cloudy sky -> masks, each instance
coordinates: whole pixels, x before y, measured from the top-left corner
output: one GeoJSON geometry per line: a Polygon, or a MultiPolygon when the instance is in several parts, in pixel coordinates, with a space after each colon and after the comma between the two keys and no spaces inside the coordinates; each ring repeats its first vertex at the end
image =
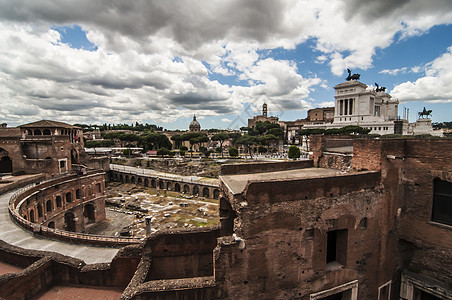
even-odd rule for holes
{"type": "Polygon", "coordinates": [[[73,123],[113,123],[148,122],[170,129],[186,129],[194,113],[204,128],[237,128],[245,125],[246,119],[254,115],[264,102],[268,103],[270,113],[288,121],[306,117],[306,109],[333,105],[335,85],[345,80],[347,67],[361,74],[361,81],[369,85],[376,83],[386,87],[392,96],[400,100],[399,115],[403,115],[403,107],[410,108],[410,121],[414,121],[416,112],[424,106],[433,110],[433,121],[452,121],[452,1],[448,0],[341,0],[211,0],[207,1],[185,0],[172,1],[162,0],[0,0],[0,121],[13,126],[42,119],[50,119],[73,123]]]}

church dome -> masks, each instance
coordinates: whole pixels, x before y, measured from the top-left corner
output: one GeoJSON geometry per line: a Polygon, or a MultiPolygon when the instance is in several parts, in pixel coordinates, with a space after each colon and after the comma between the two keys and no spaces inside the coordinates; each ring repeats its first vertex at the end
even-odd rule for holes
{"type": "Polygon", "coordinates": [[[196,120],[196,116],[194,114],[193,120],[190,124],[189,126],[189,130],[192,131],[200,131],[201,127],[199,122],[196,120]]]}

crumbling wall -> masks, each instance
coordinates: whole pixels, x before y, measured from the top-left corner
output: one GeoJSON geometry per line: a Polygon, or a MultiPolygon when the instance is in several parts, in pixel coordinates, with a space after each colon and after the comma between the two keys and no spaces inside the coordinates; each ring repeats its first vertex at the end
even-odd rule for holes
{"type": "Polygon", "coordinates": [[[254,163],[238,164],[234,164],[222,165],[221,170],[221,175],[227,175],[242,174],[264,172],[268,172],[281,171],[293,169],[299,169],[312,167],[313,165],[312,161],[284,161],[280,162],[268,162],[262,163],[258,162],[254,163]]]}
{"type": "MultiPolygon", "coordinates": [[[[314,195],[290,200],[282,193],[285,188],[288,195],[291,190],[285,186],[273,193],[269,192],[279,185],[286,185],[281,182],[266,187],[267,192],[255,195],[255,191],[265,188],[263,184],[256,184],[256,189],[250,188],[242,201],[233,200],[232,205],[238,216],[234,226],[234,236],[220,237],[215,252],[215,274],[219,289],[219,294],[222,298],[277,299],[309,299],[309,294],[338,286],[356,279],[359,280],[359,299],[376,299],[378,284],[392,277],[394,269],[381,265],[383,261],[395,251],[396,241],[390,237],[387,245],[381,245],[380,235],[382,236],[381,219],[388,212],[384,208],[384,194],[378,185],[366,188],[358,187],[345,193],[314,195]],[[347,230],[346,249],[346,258],[342,266],[332,266],[326,263],[326,234],[329,230],[347,230]],[[247,196],[254,197],[251,201],[247,196]]],[[[341,181],[332,181],[324,186],[343,186],[341,181]]],[[[299,186],[301,191],[305,186],[299,186]]]]}

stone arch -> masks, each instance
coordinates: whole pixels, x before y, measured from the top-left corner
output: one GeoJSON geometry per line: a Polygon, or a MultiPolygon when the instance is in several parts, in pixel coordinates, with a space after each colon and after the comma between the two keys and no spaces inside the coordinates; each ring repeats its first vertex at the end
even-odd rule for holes
{"type": "Polygon", "coordinates": [[[136,179],[135,176],[131,176],[131,178],[130,179],[132,184],[135,184],[136,183],[136,179]]]}
{"type": "Polygon", "coordinates": [[[33,134],[36,135],[42,135],[42,133],[40,129],[35,129],[33,134]]]}
{"type": "Polygon", "coordinates": [[[143,181],[141,177],[138,177],[137,182],[137,184],[142,185],[143,181]]]}
{"type": "Polygon", "coordinates": [[[152,188],[156,188],[156,181],[157,180],[153,179],[151,181],[151,186],[152,188]]]}
{"type": "Polygon", "coordinates": [[[129,183],[129,176],[127,175],[125,175],[125,183],[129,183]]]}
{"type": "Polygon", "coordinates": [[[65,195],[65,199],[66,203],[71,203],[72,201],[72,194],[71,192],[67,192],[65,195]]]}
{"type": "Polygon", "coordinates": [[[185,184],[183,188],[184,193],[190,193],[190,189],[189,185],[185,184]]]}
{"type": "Polygon", "coordinates": [[[52,220],[51,222],[49,222],[47,226],[48,228],[52,228],[55,229],[55,224],[52,220]]]}
{"type": "Polygon", "coordinates": [[[42,218],[43,216],[43,211],[42,206],[40,203],[38,204],[37,205],[38,218],[42,218]]]}
{"type": "Polygon", "coordinates": [[[52,206],[52,202],[51,200],[47,200],[46,203],[46,212],[51,212],[53,208],[52,206]]]}
{"type": "Polygon", "coordinates": [[[149,187],[149,180],[150,179],[146,178],[144,180],[144,185],[145,187],[149,187]]]}
{"type": "Polygon", "coordinates": [[[166,188],[169,192],[172,188],[172,183],[169,181],[168,180],[166,187],[166,188]]]}
{"type": "Polygon", "coordinates": [[[88,203],[90,204],[85,205],[84,210],[84,220],[85,224],[88,224],[95,223],[95,208],[93,204],[92,203],[88,203]]]}
{"type": "Polygon", "coordinates": [[[213,194],[213,199],[218,199],[220,194],[220,193],[219,189],[214,189],[213,194]]]}
{"type": "Polygon", "coordinates": [[[80,199],[81,197],[81,190],[80,189],[76,189],[76,194],[75,192],[76,199],[80,199]]]}
{"type": "Polygon", "coordinates": [[[51,135],[51,133],[49,129],[44,129],[42,133],[44,134],[42,135],[51,135]]]}
{"type": "Polygon", "coordinates": [[[160,189],[164,189],[164,184],[163,180],[159,180],[159,187],[160,189]]]}
{"type": "Polygon", "coordinates": [[[209,188],[205,187],[204,186],[202,194],[204,196],[202,197],[209,198],[210,194],[209,188]]]}
{"type": "Polygon", "coordinates": [[[124,183],[124,179],[122,174],[120,174],[119,179],[122,183],[124,183]]]}
{"type": "MultiPolygon", "coordinates": [[[[0,163],[0,173],[12,173],[12,161],[10,157],[6,155],[2,157],[1,156],[0,163]]],[[[0,150],[2,150],[1,147],[0,150]]]]}
{"type": "Polygon", "coordinates": [[[35,222],[35,218],[34,211],[32,208],[29,212],[29,216],[30,216],[29,218],[30,222],[34,223],[35,222]]]}
{"type": "Polygon", "coordinates": [[[199,195],[199,187],[195,185],[196,186],[193,186],[192,194],[195,195],[199,195]]]}
{"type": "Polygon", "coordinates": [[[26,133],[29,135],[33,135],[33,133],[31,129],[27,129],[26,133]]]}
{"type": "Polygon", "coordinates": [[[71,211],[69,211],[65,213],[64,218],[64,227],[66,231],[76,232],[76,226],[74,213],[71,211]]]}
{"type": "Polygon", "coordinates": [[[61,196],[57,195],[55,198],[56,205],[57,207],[61,207],[62,205],[62,201],[61,196]]]}
{"type": "Polygon", "coordinates": [[[181,188],[179,183],[175,183],[174,189],[176,192],[180,192],[181,188]]]}
{"type": "Polygon", "coordinates": [[[114,181],[118,181],[118,174],[116,173],[113,174],[114,181]]]}

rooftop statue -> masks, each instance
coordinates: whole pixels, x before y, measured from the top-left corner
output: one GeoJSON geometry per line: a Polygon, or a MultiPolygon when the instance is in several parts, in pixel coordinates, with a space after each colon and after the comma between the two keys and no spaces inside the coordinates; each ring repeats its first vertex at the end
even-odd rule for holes
{"type": "Polygon", "coordinates": [[[380,86],[376,83],[375,82],[376,88],[376,92],[385,92],[386,88],[387,87],[378,87],[380,86]]]}
{"type": "Polygon", "coordinates": [[[352,76],[351,71],[350,69],[347,69],[349,75],[346,79],[347,81],[354,80],[359,80],[360,78],[360,74],[354,73],[356,74],[353,74],[352,76]]]}
{"type": "Polygon", "coordinates": [[[418,112],[419,119],[420,118],[422,118],[432,116],[432,110],[428,110],[424,107],[422,112],[418,112]]]}

